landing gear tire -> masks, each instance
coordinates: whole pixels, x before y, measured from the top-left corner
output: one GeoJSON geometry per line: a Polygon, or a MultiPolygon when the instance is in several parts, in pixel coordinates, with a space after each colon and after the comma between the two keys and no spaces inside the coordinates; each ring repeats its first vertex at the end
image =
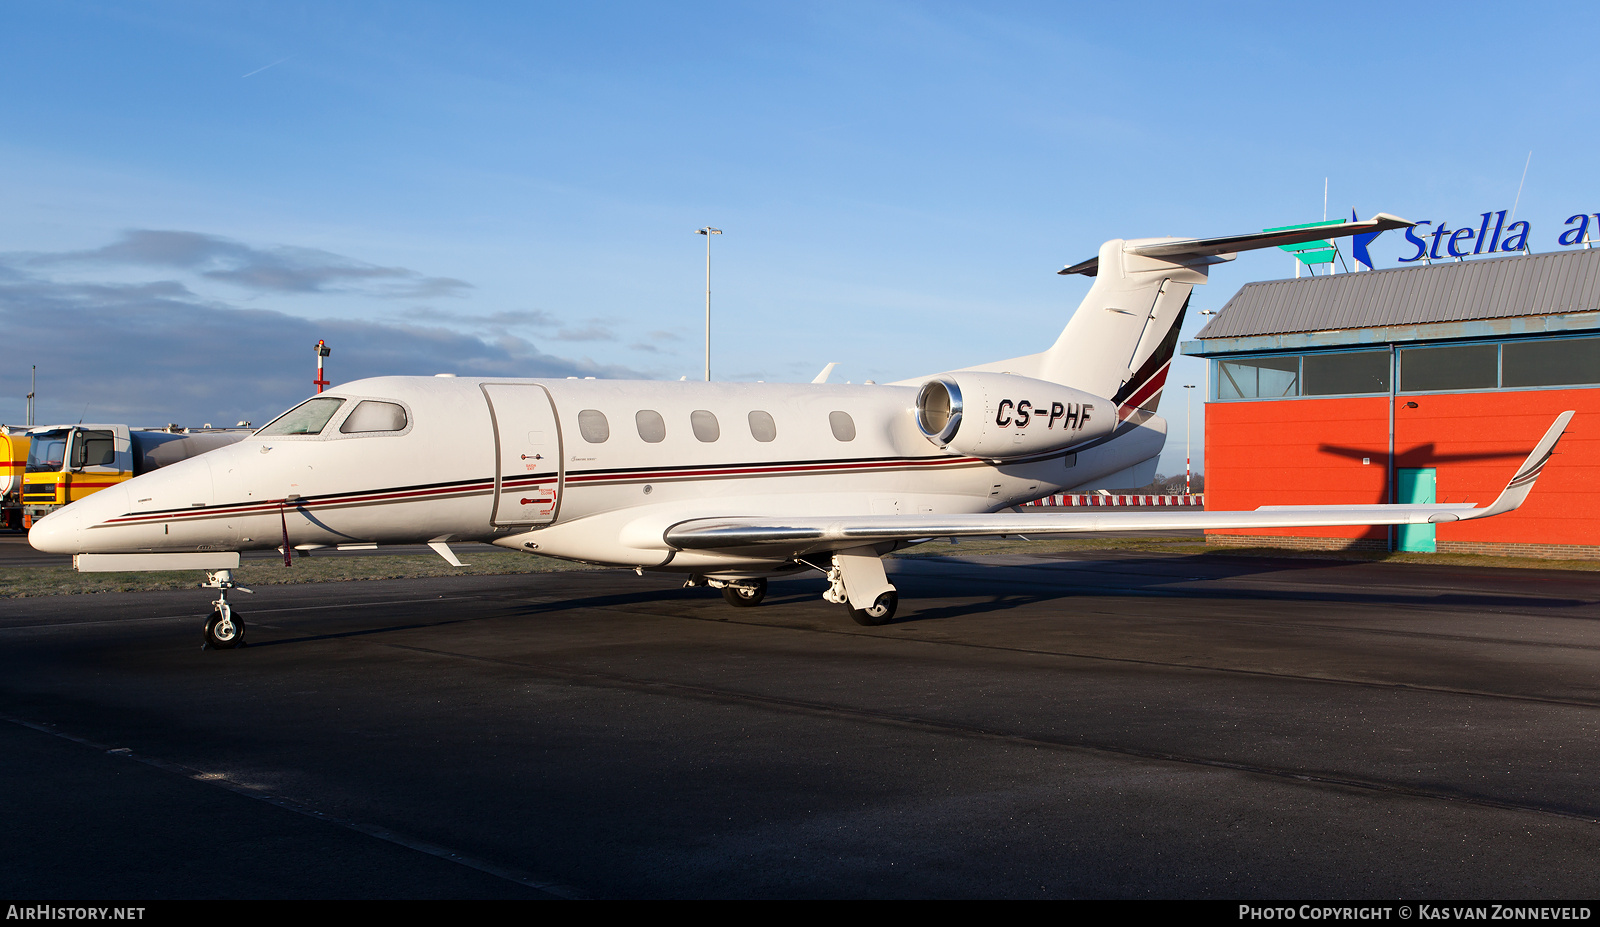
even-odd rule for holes
{"type": "Polygon", "coordinates": [[[724,598],[727,603],[736,607],[751,607],[758,606],[764,599],[767,589],[767,581],[764,577],[748,583],[725,585],[721,591],[724,598]]]}
{"type": "Polygon", "coordinates": [[[847,607],[851,617],[857,624],[865,626],[877,626],[885,624],[891,621],[896,611],[898,600],[897,591],[888,591],[880,595],[870,607],[863,609],[858,609],[847,607]]]}
{"type": "Polygon", "coordinates": [[[244,625],[238,612],[230,609],[226,616],[221,609],[213,609],[204,627],[204,642],[208,648],[222,650],[233,649],[243,644],[244,634],[244,625]]]}

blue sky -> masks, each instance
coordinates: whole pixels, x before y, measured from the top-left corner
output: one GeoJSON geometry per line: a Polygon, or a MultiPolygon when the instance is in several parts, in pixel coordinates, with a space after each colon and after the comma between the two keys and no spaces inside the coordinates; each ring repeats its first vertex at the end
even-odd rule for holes
{"type": "MultiPolygon", "coordinates": [[[[1378,211],[1472,226],[1483,210],[1511,209],[1529,152],[1533,153],[1516,215],[1533,223],[1533,250],[1552,250],[1569,214],[1600,211],[1595,175],[1595,6],[1343,4],[1324,13],[1277,4],[783,3],[11,3],[0,8],[0,253],[0,422],[21,423],[29,364],[40,365],[39,421],[95,419],[135,423],[263,421],[310,391],[312,342],[327,338],[334,381],[386,373],[696,377],[700,374],[704,225],[714,224],[714,375],[720,379],[807,380],[831,360],[839,380],[889,380],[1034,351],[1053,340],[1089,283],[1053,273],[1114,237],[1224,234],[1322,218],[1324,177],[1331,217],[1378,211]]],[[[1277,252],[1244,255],[1196,292],[1186,338],[1244,282],[1293,275],[1291,258],[1277,252]]],[[[1176,386],[1161,409],[1174,426],[1163,472],[1181,471],[1185,412],[1176,386]]],[[[1411,251],[1391,232],[1372,248],[1380,267],[1411,251]]],[[[1192,360],[1175,368],[1173,384],[1204,382],[1192,360]]]]}

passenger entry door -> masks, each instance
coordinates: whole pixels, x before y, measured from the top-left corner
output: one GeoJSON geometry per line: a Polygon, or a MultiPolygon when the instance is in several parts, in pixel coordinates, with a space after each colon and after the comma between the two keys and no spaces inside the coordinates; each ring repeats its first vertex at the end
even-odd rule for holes
{"type": "Polygon", "coordinates": [[[563,473],[559,431],[552,400],[547,390],[536,384],[481,384],[489,406],[494,433],[496,462],[492,524],[496,526],[537,526],[550,523],[555,519],[559,505],[563,473]]]}

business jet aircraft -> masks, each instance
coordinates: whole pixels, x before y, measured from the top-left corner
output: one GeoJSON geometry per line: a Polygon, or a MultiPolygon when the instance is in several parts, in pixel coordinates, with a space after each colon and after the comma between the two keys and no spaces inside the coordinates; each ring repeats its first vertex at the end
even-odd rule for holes
{"type": "Polygon", "coordinates": [[[823,596],[866,626],[890,621],[898,601],[880,558],[898,548],[934,538],[1004,535],[1046,536],[1098,530],[1439,523],[1493,516],[1520,506],[1573,413],[1561,414],[1493,505],[1274,506],[1243,512],[1196,511],[1016,513],[1007,510],[1046,494],[1149,483],[1167,431],[1156,410],[1193,285],[1205,283],[1209,268],[1246,250],[1412,225],[1382,214],[1342,226],[1203,239],[1109,240],[1096,257],[1060,271],[1095,276],[1095,283],[1054,344],[1040,353],[884,385],[788,384],[414,377],[357,380],[304,401],[240,443],[136,477],[50,514],[32,527],[30,543],[42,551],[73,553],[78,570],[205,569],[220,595],[206,624],[206,642],[219,650],[237,646],[245,629],[226,598],[242,550],[308,548],[426,543],[455,564],[450,541],[475,541],[565,559],[688,574],[689,584],[715,586],[736,607],[760,604],[769,576],[815,569],[829,580],[823,596]]]}

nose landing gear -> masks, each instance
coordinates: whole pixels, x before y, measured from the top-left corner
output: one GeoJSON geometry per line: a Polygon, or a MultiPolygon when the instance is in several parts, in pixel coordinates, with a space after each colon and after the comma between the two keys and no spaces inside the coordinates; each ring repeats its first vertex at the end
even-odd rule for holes
{"type": "Polygon", "coordinates": [[[207,573],[207,581],[199,587],[219,589],[219,596],[213,603],[213,608],[204,626],[203,639],[203,649],[233,649],[243,644],[245,627],[238,612],[234,611],[227,599],[228,591],[234,589],[248,594],[252,591],[233,582],[230,569],[207,573]]]}

